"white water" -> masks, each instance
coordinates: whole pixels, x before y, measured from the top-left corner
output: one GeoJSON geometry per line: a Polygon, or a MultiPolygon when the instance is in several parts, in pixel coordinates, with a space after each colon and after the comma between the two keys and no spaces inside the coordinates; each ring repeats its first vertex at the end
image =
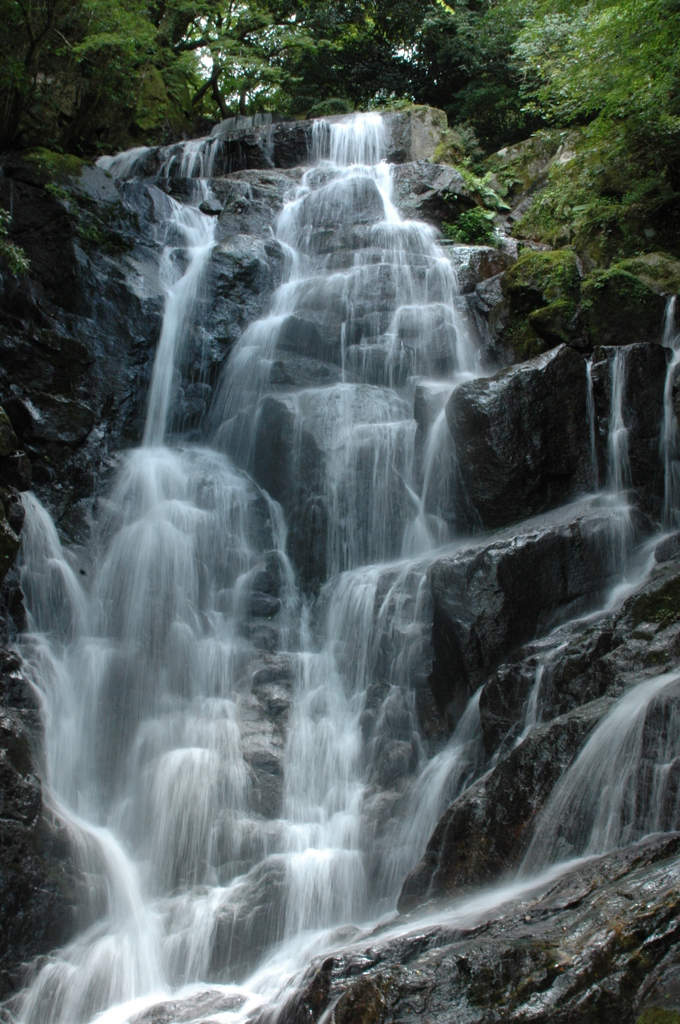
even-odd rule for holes
{"type": "MultiPolygon", "coordinates": [[[[153,373],[143,447],[128,455],[98,521],[84,578],[36,499],[28,497],[21,577],[31,624],[22,649],[44,708],[48,797],[66,822],[90,885],[89,928],[41,966],[13,1009],[22,1024],[82,1024],[93,1019],[119,1024],[173,992],[195,993],[200,983],[246,994],[246,1006],[218,1018],[245,1020],[253,1007],[275,995],[319,951],[392,912],[404,877],[417,862],[444,807],[484,769],[478,695],[472,698],[447,747],[430,758],[419,731],[414,684],[427,676],[430,594],[426,573],[435,547],[451,540],[445,520],[453,447],[443,411],[433,420],[417,467],[412,400],[418,380],[445,382],[448,388],[481,372],[481,359],[456,302],[457,280],[430,227],[402,220],[392,201],[381,117],[369,115],[314,128],[319,165],[309,169],[278,221],[275,234],[289,257],[289,277],[273,296],[270,315],[247,328],[228,362],[212,414],[215,448],[166,447],[176,382],[200,307],[204,273],[214,240],[214,219],[169,200],[165,256],[166,307],[153,373]],[[301,598],[287,553],[283,509],[252,481],[269,440],[257,434],[266,401],[277,402],[290,418],[285,456],[297,485],[310,449],[322,453],[317,467],[328,520],[323,538],[326,582],[314,604],[301,598]],[[272,366],[292,351],[311,380],[305,387],[272,385],[272,366]],[[253,629],[251,610],[266,577],[272,616],[253,629]],[[267,810],[258,766],[265,762],[275,794],[267,810]],[[337,376],[321,385],[320,370],[337,376]],[[285,729],[275,723],[283,705],[285,729]]],[[[628,480],[622,401],[626,365],[614,362],[608,482],[612,492],[624,491],[628,480]]],[[[520,884],[474,898],[450,913],[449,920],[469,920],[532,887],[520,884]]],[[[211,173],[203,142],[171,156],[164,173],[211,173]]],[[[129,177],[147,151],[113,157],[109,172],[129,177]]],[[[524,728],[539,722],[541,677],[538,673],[524,728]]]]}
{"type": "Polygon", "coordinates": [[[626,382],[626,349],[617,347],[612,359],[611,378],[611,407],[608,437],[608,485],[611,492],[619,494],[629,488],[631,480],[628,452],[628,429],[624,421],[623,400],[626,382]]]}
{"type": "Polygon", "coordinates": [[[664,391],[664,416],[661,439],[661,451],[664,467],[664,491],[663,524],[667,529],[680,526],[680,434],[674,404],[674,390],[677,368],[680,363],[680,337],[675,326],[677,298],[674,296],[669,299],[666,311],[662,344],[671,350],[664,391]]]}
{"type": "Polygon", "coordinates": [[[680,708],[677,691],[667,702],[663,696],[680,683],[680,674],[676,671],[653,677],[640,683],[623,696],[593,732],[572,767],[560,780],[542,814],[524,862],[524,872],[529,876],[555,862],[577,856],[600,854],[635,841],[649,834],[671,830],[676,827],[680,810],[676,781],[680,758],[680,708]]]}

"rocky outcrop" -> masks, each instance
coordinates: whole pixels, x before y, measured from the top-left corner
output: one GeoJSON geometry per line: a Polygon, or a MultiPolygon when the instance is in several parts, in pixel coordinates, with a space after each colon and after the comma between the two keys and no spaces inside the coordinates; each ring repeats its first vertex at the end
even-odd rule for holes
{"type": "Polygon", "coordinates": [[[300,1024],[324,1020],[331,1009],[336,1024],[414,1024],[426,1015],[429,1020],[462,1020],[477,1024],[495,1024],[531,1020],[541,1024],[596,1024],[613,1019],[622,1023],[675,1020],[680,1008],[678,948],[678,835],[655,838],[621,852],[587,862],[547,883],[498,894],[497,902],[464,903],[442,912],[442,924],[414,920],[410,930],[406,922],[400,934],[379,931],[358,942],[349,950],[318,959],[278,1015],[265,1012],[257,1020],[300,1024]]]}
{"type": "MultiPolygon", "coordinates": [[[[325,125],[344,121],[354,115],[340,114],[317,120],[278,120],[267,123],[253,119],[228,119],[215,127],[208,138],[193,141],[189,151],[185,143],[162,147],[145,148],[135,154],[132,164],[113,165],[114,172],[123,165],[127,172],[132,165],[137,176],[152,177],[159,175],[182,178],[200,173],[204,177],[219,177],[243,170],[290,169],[314,163],[321,157],[328,156],[328,133],[325,125]]],[[[425,106],[415,106],[403,111],[386,112],[381,115],[385,127],[386,161],[397,164],[431,160],[447,128],[446,116],[443,111],[425,106]]]]}
{"type": "Polygon", "coordinates": [[[457,470],[460,482],[456,520],[460,527],[498,527],[556,506],[594,486],[589,422],[586,366],[583,359],[567,346],[561,346],[526,363],[501,371],[494,376],[466,382],[455,390],[447,406],[447,416],[457,453],[457,470]]]}
{"type": "Polygon", "coordinates": [[[461,174],[454,168],[430,163],[425,160],[421,160],[416,163],[406,163],[397,165],[393,171],[393,201],[404,218],[422,220],[439,228],[444,221],[454,221],[460,213],[475,206],[475,202],[461,174]]]}
{"type": "MultiPolygon", "coordinates": [[[[13,209],[12,238],[24,248],[30,260],[29,274],[21,279],[3,276],[0,322],[0,396],[21,445],[33,464],[33,486],[54,514],[62,532],[74,539],[83,535],[92,496],[111,467],[115,452],[137,441],[142,432],[145,402],[164,304],[164,287],[158,269],[162,245],[162,223],[167,219],[169,183],[160,182],[164,190],[149,182],[114,182],[101,169],[76,162],[57,174],[51,165],[8,158],[0,182],[0,202],[13,209]]],[[[197,310],[197,343],[188,347],[181,374],[176,424],[191,430],[205,413],[209,391],[226,356],[245,326],[260,315],[284,268],[284,254],[275,242],[262,237],[273,220],[286,183],[273,191],[268,176],[261,186],[250,184],[241,198],[241,224],[228,224],[207,268],[207,285],[212,299],[197,310]]],[[[187,200],[195,184],[185,181],[180,193],[187,200]]],[[[225,206],[231,192],[225,184],[225,206]]],[[[246,184],[237,179],[234,189],[246,184]]]]}
{"type": "Polygon", "coordinates": [[[608,476],[607,455],[610,448],[612,395],[615,360],[619,361],[622,380],[621,402],[624,425],[626,429],[626,450],[629,472],[625,485],[633,488],[637,504],[657,519],[664,491],[664,469],[660,441],[664,416],[664,391],[670,353],[658,344],[639,344],[595,349],[591,363],[599,484],[606,484],[608,476]]]}
{"type": "Polygon", "coordinates": [[[622,568],[622,549],[612,541],[612,524],[617,520],[622,539],[632,540],[634,529],[627,510],[587,501],[529,521],[435,561],[429,571],[434,604],[434,648],[433,689],[442,709],[454,704],[460,714],[470,695],[516,646],[547,630],[550,624],[591,607],[615,581],[622,568]]]}

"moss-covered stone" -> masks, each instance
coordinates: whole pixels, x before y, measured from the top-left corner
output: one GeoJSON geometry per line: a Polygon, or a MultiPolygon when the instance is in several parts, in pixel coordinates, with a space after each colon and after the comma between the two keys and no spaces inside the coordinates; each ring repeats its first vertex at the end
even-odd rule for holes
{"type": "Polygon", "coordinates": [[[70,178],[79,178],[87,162],[71,154],[60,154],[44,148],[39,147],[22,154],[24,161],[32,166],[37,179],[43,183],[52,182],[62,182],[70,178]]]}
{"type": "Polygon", "coordinates": [[[623,270],[637,277],[650,288],[656,292],[667,295],[676,295],[680,293],[680,260],[661,253],[648,253],[640,256],[624,260],[616,264],[617,269],[623,270]]]}
{"type": "Polygon", "coordinates": [[[560,301],[577,302],[580,289],[580,277],[577,256],[569,249],[546,252],[525,252],[507,272],[503,282],[503,290],[515,311],[528,313],[541,307],[560,301]]]}
{"type": "Polygon", "coordinates": [[[680,1014],[677,1010],[667,1009],[659,1007],[652,1007],[645,1010],[636,1020],[636,1024],[680,1024],[680,1014]]]}
{"type": "Polygon", "coordinates": [[[553,347],[562,343],[573,343],[578,337],[578,313],[576,304],[572,301],[565,299],[560,299],[536,310],[529,314],[528,323],[535,333],[546,343],[546,347],[553,347]]]}
{"type": "Polygon", "coordinates": [[[631,607],[631,615],[635,626],[642,622],[653,622],[668,625],[675,622],[680,621],[680,575],[669,580],[657,590],[642,595],[634,601],[631,607]]]}
{"type": "Polygon", "coordinates": [[[582,287],[582,311],[589,336],[594,345],[626,345],[638,342],[657,342],[662,337],[665,299],[638,277],[619,267],[614,267],[606,271],[596,271],[585,280],[582,287]]]}
{"type": "Polygon", "coordinates": [[[0,406],[0,457],[8,456],[18,448],[18,440],[13,430],[10,422],[4,410],[0,406]]]}
{"type": "Polygon", "coordinates": [[[562,130],[539,131],[528,139],[511,146],[506,147],[486,159],[486,167],[493,174],[492,181],[493,187],[504,197],[511,201],[517,199],[524,193],[531,191],[545,179],[554,160],[565,146],[571,147],[576,136],[574,132],[569,132],[562,130]]]}

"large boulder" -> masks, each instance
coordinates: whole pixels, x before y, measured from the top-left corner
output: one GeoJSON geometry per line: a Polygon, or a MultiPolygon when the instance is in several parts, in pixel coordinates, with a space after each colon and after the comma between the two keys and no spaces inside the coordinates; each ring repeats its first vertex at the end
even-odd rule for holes
{"type": "Polygon", "coordinates": [[[641,278],[620,267],[613,267],[608,270],[595,272],[584,282],[582,292],[582,312],[591,341],[596,345],[626,345],[638,342],[658,342],[662,338],[666,300],[641,278]]]}
{"type": "Polygon", "coordinates": [[[588,386],[585,360],[568,347],[563,345],[526,363],[500,371],[495,376],[466,382],[455,390],[447,406],[447,417],[456,448],[460,490],[456,519],[460,527],[498,527],[554,507],[594,487],[594,479],[588,409],[588,386]]]}
{"type": "MultiPolygon", "coordinates": [[[[529,1019],[537,1024],[602,1024],[613,1020],[626,1024],[675,1021],[680,1007],[677,861],[680,839],[677,833],[653,838],[603,857],[589,859],[543,881],[519,881],[515,893],[510,886],[482,898],[438,908],[433,917],[402,919],[394,929],[387,927],[361,938],[350,936],[351,946],[317,957],[283,1006],[286,1024],[317,1024],[331,1016],[337,1024],[413,1024],[420,1020],[469,1022],[473,1024],[522,1024],[529,1019]]],[[[272,1018],[270,1006],[255,1015],[255,1024],[263,1024],[272,1018]]],[[[183,1019],[178,1015],[165,1018],[174,1024],[183,1019]]]]}

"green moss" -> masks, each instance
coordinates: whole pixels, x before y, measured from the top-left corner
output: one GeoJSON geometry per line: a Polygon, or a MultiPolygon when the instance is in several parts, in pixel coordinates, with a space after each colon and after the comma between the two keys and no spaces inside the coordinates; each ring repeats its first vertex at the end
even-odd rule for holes
{"type": "Polygon", "coordinates": [[[591,340],[596,345],[623,345],[638,342],[658,341],[661,336],[665,311],[665,300],[638,277],[618,267],[605,271],[596,271],[587,278],[582,287],[582,310],[591,340]]]}
{"type": "Polygon", "coordinates": [[[623,270],[637,277],[650,288],[659,293],[669,295],[675,295],[680,293],[680,260],[668,256],[662,253],[649,253],[622,261],[616,264],[617,269],[623,270]]]}
{"type": "Polygon", "coordinates": [[[576,304],[572,301],[565,299],[560,299],[536,310],[529,314],[528,323],[538,336],[544,340],[550,347],[563,343],[568,343],[574,340],[578,333],[578,317],[576,304]]]}
{"type": "Polygon", "coordinates": [[[506,327],[502,330],[499,340],[502,346],[512,354],[513,362],[522,362],[541,354],[549,347],[542,338],[538,336],[532,327],[526,314],[514,313],[506,327]]]}
{"type": "Polygon", "coordinates": [[[354,104],[346,98],[337,97],[322,101],[314,105],[308,112],[307,116],[310,118],[325,117],[342,114],[347,114],[353,112],[354,108],[354,104]]]}
{"type": "Polygon", "coordinates": [[[680,576],[675,576],[658,589],[650,593],[642,595],[633,602],[631,609],[632,620],[635,626],[642,622],[653,622],[667,625],[680,621],[680,576]]]}
{"type": "Polygon", "coordinates": [[[652,1007],[645,1010],[636,1020],[635,1024],[680,1024],[680,1012],[658,1007],[652,1007]]]}
{"type": "Polygon", "coordinates": [[[79,177],[87,162],[71,154],[60,154],[44,148],[36,148],[23,154],[23,159],[35,169],[37,179],[43,183],[64,181],[70,178],[79,177]]]}
{"type": "Polygon", "coordinates": [[[492,183],[497,192],[506,199],[514,200],[535,186],[540,179],[546,175],[551,162],[559,150],[574,135],[565,131],[553,130],[539,132],[524,141],[505,148],[486,159],[485,166],[492,176],[492,183]]]}
{"type": "Polygon", "coordinates": [[[560,301],[576,302],[579,296],[580,278],[577,258],[574,252],[569,249],[547,252],[538,252],[530,251],[523,253],[514,265],[509,268],[504,277],[503,289],[510,301],[513,308],[519,311],[530,312],[541,307],[560,301]]]}

